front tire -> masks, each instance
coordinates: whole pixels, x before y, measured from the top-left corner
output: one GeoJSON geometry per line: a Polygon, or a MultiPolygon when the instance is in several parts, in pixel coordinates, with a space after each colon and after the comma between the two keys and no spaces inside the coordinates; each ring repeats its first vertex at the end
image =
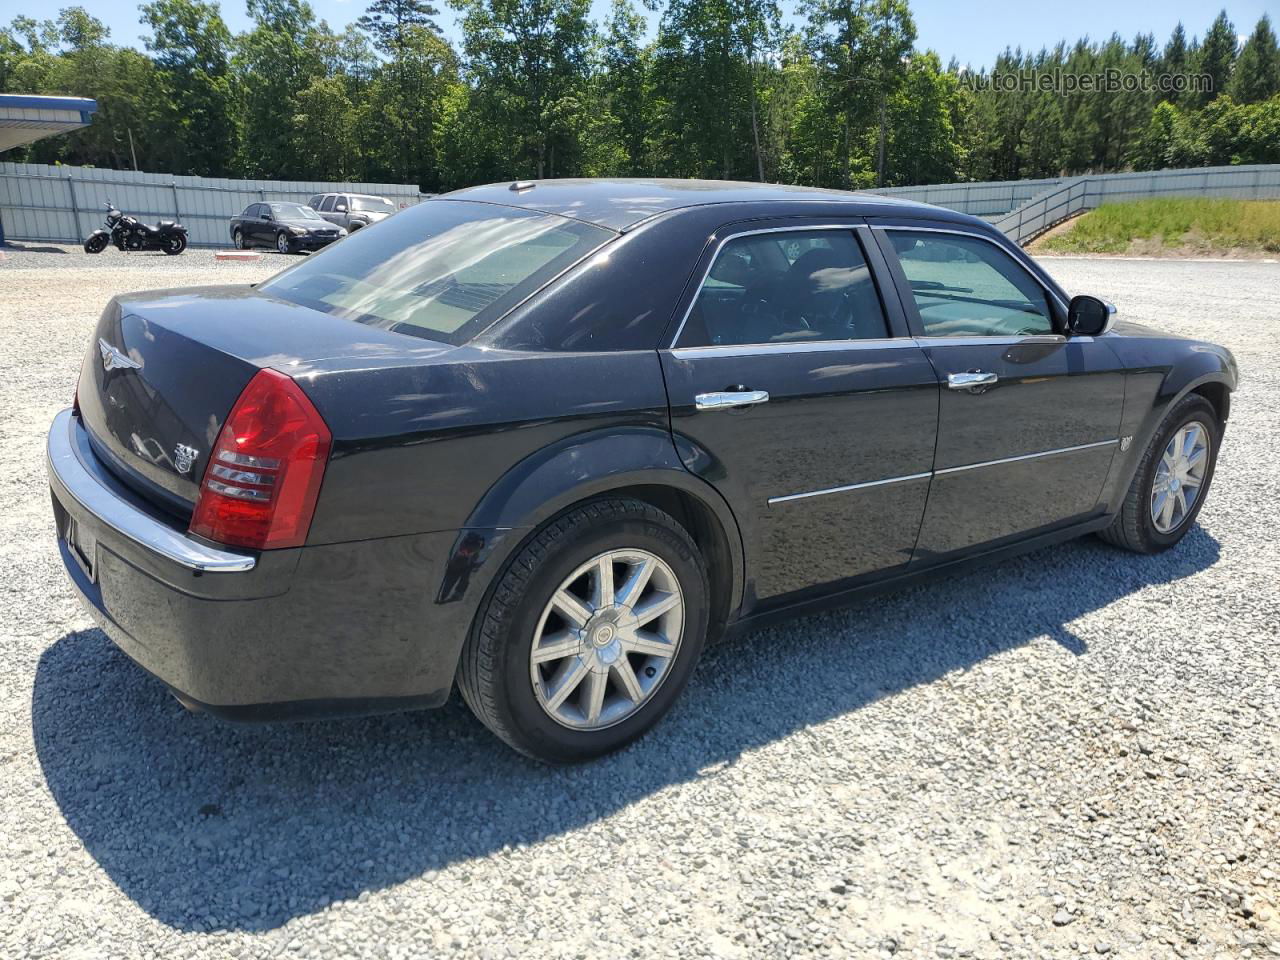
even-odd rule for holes
{"type": "Polygon", "coordinates": [[[291,241],[286,233],[280,232],[277,236],[276,247],[279,253],[284,254],[289,254],[293,252],[293,246],[291,241]]]}
{"type": "Polygon", "coordinates": [[[517,751],[550,763],[581,762],[617,750],[644,734],[660,720],[683,690],[700,655],[708,630],[709,590],[705,562],[689,534],[668,514],[636,499],[609,498],[588,502],[547,523],[509,562],[487,594],[462,654],[458,682],[465,702],[487,727],[517,751]]]}
{"type": "Polygon", "coordinates": [[[107,247],[108,239],[106,236],[99,235],[93,236],[86,240],[83,246],[85,252],[89,254],[99,254],[107,247]]]}
{"type": "Polygon", "coordinates": [[[1188,532],[1207,498],[1222,434],[1222,425],[1212,404],[1199,394],[1192,394],[1179,401],[1167,415],[1144,453],[1121,508],[1113,524],[1098,535],[1109,543],[1135,552],[1153,554],[1174,547],[1188,532]]]}

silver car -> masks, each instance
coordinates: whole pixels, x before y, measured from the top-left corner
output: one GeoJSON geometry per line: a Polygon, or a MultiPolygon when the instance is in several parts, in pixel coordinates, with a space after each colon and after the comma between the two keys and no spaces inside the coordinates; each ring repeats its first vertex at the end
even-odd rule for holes
{"type": "Polygon", "coordinates": [[[310,198],[308,205],[320,213],[321,217],[351,232],[384,219],[396,212],[397,208],[392,201],[382,197],[347,193],[326,193],[316,195],[310,198]]]}

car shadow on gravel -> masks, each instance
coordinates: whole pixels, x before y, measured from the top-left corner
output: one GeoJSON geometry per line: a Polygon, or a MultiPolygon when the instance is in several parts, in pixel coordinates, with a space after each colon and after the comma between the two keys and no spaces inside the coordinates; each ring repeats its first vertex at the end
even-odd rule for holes
{"type": "Polygon", "coordinates": [[[96,630],[69,633],[46,650],[38,665],[32,704],[34,741],[47,783],[69,826],[118,887],[152,917],[180,930],[262,930],[278,927],[293,917],[472,858],[503,856],[504,847],[537,842],[598,820],[670,785],[691,781],[755,748],[1047,635],[1075,654],[1087,653],[1071,622],[1133,592],[1195,574],[1216,562],[1219,544],[1198,526],[1176,550],[1152,558],[1124,554],[1087,538],[978,572],[867,601],[858,607],[752,633],[710,648],[681,702],[655,733],[617,755],[584,767],[552,769],[523,760],[487,733],[455,698],[441,710],[362,719],[269,726],[235,726],[186,712],[96,630]]]}

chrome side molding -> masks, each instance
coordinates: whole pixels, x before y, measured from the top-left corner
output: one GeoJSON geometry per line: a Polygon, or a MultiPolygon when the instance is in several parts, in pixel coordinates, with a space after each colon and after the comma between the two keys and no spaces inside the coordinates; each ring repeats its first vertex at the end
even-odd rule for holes
{"type": "Polygon", "coordinates": [[[1100,448],[1119,444],[1124,449],[1123,441],[1119,438],[988,461],[980,462],[902,476],[768,498],[767,503],[771,506],[782,503],[826,495],[859,490],[903,482],[927,479],[964,471],[1100,448]]]}
{"type": "Polygon", "coordinates": [[[932,476],[932,472],[925,472],[915,474],[818,490],[769,498],[767,502],[771,506],[782,503],[831,494],[851,491],[905,482],[927,479],[932,476]]]}
{"type": "Polygon", "coordinates": [[[1065,454],[1115,445],[1120,442],[1118,438],[1044,451],[1034,453],[946,468],[934,471],[934,475],[938,476],[975,469],[1065,454]]]}

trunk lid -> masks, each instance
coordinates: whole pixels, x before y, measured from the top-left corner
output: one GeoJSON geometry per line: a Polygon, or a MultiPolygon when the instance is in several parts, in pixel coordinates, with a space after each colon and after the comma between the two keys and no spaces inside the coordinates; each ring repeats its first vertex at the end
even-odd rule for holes
{"type": "Polygon", "coordinates": [[[119,477],[147,498],[182,517],[190,517],[209,456],[219,433],[236,400],[258,370],[269,366],[297,379],[305,390],[308,375],[359,366],[402,362],[448,350],[444,345],[408,338],[261,295],[245,285],[152,291],[119,296],[111,301],[99,320],[81,371],[77,392],[81,415],[96,455],[119,477]]]}

